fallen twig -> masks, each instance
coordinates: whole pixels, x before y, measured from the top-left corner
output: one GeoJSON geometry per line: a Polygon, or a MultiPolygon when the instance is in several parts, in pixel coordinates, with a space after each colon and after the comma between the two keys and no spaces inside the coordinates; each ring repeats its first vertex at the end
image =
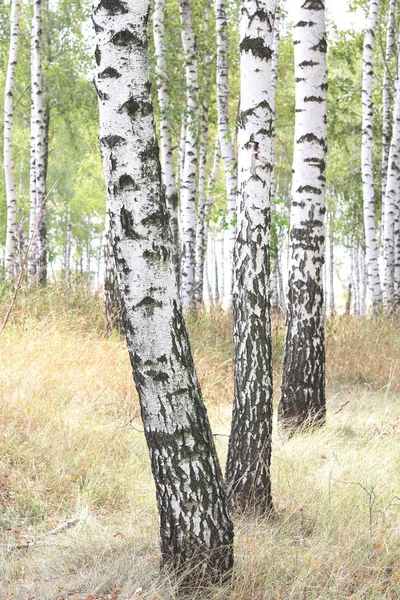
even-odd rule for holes
{"type": "MultiPolygon", "coordinates": [[[[10,545],[8,544],[1,544],[0,547],[5,548],[10,551],[15,550],[19,550],[33,548],[41,545],[50,546],[56,546],[55,542],[51,542],[44,540],[38,540],[17,544],[10,545]]],[[[77,524],[80,518],[76,517],[72,519],[43,534],[38,537],[46,537],[51,535],[55,535],[77,524]]]]}

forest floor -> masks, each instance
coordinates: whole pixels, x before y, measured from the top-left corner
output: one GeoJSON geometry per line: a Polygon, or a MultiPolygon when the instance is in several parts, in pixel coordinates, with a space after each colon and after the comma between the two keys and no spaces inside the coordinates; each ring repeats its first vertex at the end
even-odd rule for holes
{"type": "MultiPolygon", "coordinates": [[[[173,587],[158,575],[159,558],[157,514],[152,480],[125,343],[119,336],[105,337],[101,300],[57,289],[20,296],[0,343],[0,599],[24,600],[93,599],[97,597],[116,600],[168,600],[176,597],[173,587]],[[45,535],[65,522],[70,526],[52,535],[45,535]]],[[[215,600],[283,600],[400,599],[400,325],[393,321],[343,317],[327,320],[328,425],[321,430],[284,441],[274,429],[272,473],[275,514],[270,520],[250,517],[236,520],[235,567],[231,582],[203,592],[203,596],[215,600]]],[[[222,462],[225,458],[232,400],[231,324],[229,315],[217,310],[188,319],[197,369],[213,427],[222,462]]],[[[278,318],[274,322],[274,370],[278,400],[284,325],[278,318]]],[[[7,305],[4,299],[0,319],[7,305]]]]}

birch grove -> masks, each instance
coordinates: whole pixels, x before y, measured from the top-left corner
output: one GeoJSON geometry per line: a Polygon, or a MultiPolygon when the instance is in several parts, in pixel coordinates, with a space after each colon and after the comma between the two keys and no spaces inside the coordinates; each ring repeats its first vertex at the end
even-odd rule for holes
{"type": "Polygon", "coordinates": [[[224,486],[212,435],[195,371],[178,293],[169,218],[161,186],[161,170],[150,93],[147,48],[147,30],[148,0],[115,0],[111,3],[98,0],[93,3],[93,18],[96,34],[97,75],[96,80],[100,113],[100,142],[105,176],[109,191],[109,212],[114,241],[114,251],[125,314],[127,344],[140,401],[144,429],[150,455],[159,511],[161,548],[163,564],[178,571],[184,570],[186,580],[199,583],[203,580],[218,581],[232,566],[233,527],[227,509],[224,486]]]}
{"type": "Polygon", "coordinates": [[[279,415],[281,423],[289,429],[325,423],[325,379],[324,312],[323,307],[324,299],[322,273],[324,261],[324,247],[325,183],[327,140],[327,89],[325,7],[323,0],[299,4],[294,13],[294,31],[293,38],[295,63],[296,95],[295,142],[294,148],[290,234],[288,296],[285,347],[279,415]]]}
{"type": "Polygon", "coordinates": [[[17,249],[17,215],[16,192],[13,155],[13,138],[14,104],[15,74],[17,65],[20,11],[20,0],[12,0],[11,9],[11,21],[10,44],[7,73],[5,90],[4,111],[4,169],[7,203],[7,223],[5,253],[5,271],[7,279],[11,279],[16,275],[17,259],[16,253],[17,249]]]}

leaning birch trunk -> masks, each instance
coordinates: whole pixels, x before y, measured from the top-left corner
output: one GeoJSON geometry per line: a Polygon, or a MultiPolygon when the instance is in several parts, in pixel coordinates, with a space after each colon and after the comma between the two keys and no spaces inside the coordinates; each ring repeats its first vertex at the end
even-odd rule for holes
{"type": "Polygon", "coordinates": [[[378,248],[376,232],[375,209],[375,194],[373,172],[373,104],[372,93],[373,71],[373,53],[374,39],[378,17],[379,0],[370,0],[370,10],[364,38],[362,86],[362,140],[361,163],[363,193],[365,237],[369,287],[374,310],[378,309],[382,301],[382,295],[378,259],[378,248]]]}
{"type": "Polygon", "coordinates": [[[387,27],[387,33],[385,59],[383,89],[383,98],[382,102],[383,106],[382,148],[382,224],[384,223],[385,207],[385,196],[386,184],[389,160],[389,155],[392,131],[391,114],[392,79],[390,71],[390,63],[395,51],[395,38],[396,16],[397,0],[390,0],[387,27]]]}
{"type": "Polygon", "coordinates": [[[270,107],[271,62],[275,0],[243,0],[240,23],[241,84],[241,106],[239,118],[238,145],[238,190],[237,227],[234,253],[233,288],[234,350],[234,398],[232,426],[229,444],[226,475],[231,497],[239,511],[253,510],[268,512],[272,507],[270,472],[272,421],[272,379],[270,305],[269,294],[269,248],[270,198],[272,175],[273,116],[270,107]]]}
{"type": "Polygon", "coordinates": [[[296,87],[296,108],[289,260],[289,270],[285,348],[279,416],[282,425],[289,430],[324,423],[326,412],[325,383],[324,304],[322,273],[324,258],[325,179],[327,143],[327,92],[325,7],[323,1],[299,4],[295,14],[293,43],[294,47],[296,87]]]}
{"type": "Polygon", "coordinates": [[[196,224],[195,216],[197,153],[198,99],[198,69],[197,52],[192,21],[190,0],[179,0],[179,5],[182,43],[185,57],[185,67],[186,99],[187,103],[185,149],[184,160],[183,178],[181,190],[181,231],[182,245],[181,268],[181,287],[183,307],[186,311],[195,307],[195,258],[196,224]]]}
{"type": "Polygon", "coordinates": [[[7,222],[5,256],[5,275],[8,280],[12,279],[16,274],[17,227],[16,212],[17,207],[13,155],[13,137],[14,103],[15,75],[17,65],[20,11],[20,4],[19,0],[13,0],[11,6],[11,18],[10,47],[6,80],[4,106],[4,170],[7,204],[7,222]]]}
{"type": "Polygon", "coordinates": [[[218,125],[218,134],[222,157],[224,164],[227,194],[229,235],[228,240],[229,259],[232,266],[234,242],[235,240],[235,229],[237,194],[237,167],[234,149],[232,141],[229,123],[228,92],[228,39],[226,5],[226,0],[215,0],[216,31],[217,35],[217,67],[216,71],[217,93],[218,125]]]}
{"type": "Polygon", "coordinates": [[[178,196],[173,161],[173,154],[171,128],[169,85],[166,60],[165,29],[165,0],[156,0],[153,18],[153,30],[156,60],[156,81],[157,85],[160,114],[160,122],[159,126],[160,132],[161,161],[163,178],[163,182],[165,186],[166,198],[167,205],[170,213],[170,221],[174,242],[176,246],[176,255],[177,269],[180,269],[179,252],[178,196]]]}
{"type": "Polygon", "coordinates": [[[46,182],[48,139],[48,123],[44,103],[44,95],[42,65],[42,0],[34,0],[33,8],[31,62],[32,84],[32,108],[33,114],[30,122],[33,127],[31,134],[33,146],[34,160],[31,154],[31,169],[35,169],[31,176],[31,182],[34,178],[34,185],[35,199],[31,197],[31,209],[35,206],[34,212],[31,216],[30,228],[37,228],[37,256],[36,260],[38,280],[44,284],[46,280],[46,237],[45,224],[46,182]],[[34,216],[35,222],[31,222],[34,216]]]}
{"type": "Polygon", "coordinates": [[[158,505],[163,566],[184,572],[184,582],[190,585],[206,580],[218,581],[232,566],[233,525],[228,512],[222,476],[208,419],[195,370],[181,307],[173,258],[174,251],[167,209],[161,183],[161,169],[150,92],[148,56],[147,23],[150,0],[95,0],[93,4],[93,18],[96,34],[97,75],[96,80],[100,113],[100,143],[104,171],[109,193],[109,215],[114,238],[114,250],[121,293],[125,310],[126,337],[136,386],[138,391],[145,435],[149,449],[158,505]]]}
{"type": "Polygon", "coordinates": [[[384,246],[384,283],[383,296],[385,307],[390,310],[393,308],[394,302],[395,255],[395,241],[394,236],[395,222],[399,209],[399,196],[398,192],[400,183],[400,63],[399,61],[396,83],[396,89],[394,105],[393,117],[392,140],[391,138],[385,189],[384,212],[383,238],[384,246]]]}

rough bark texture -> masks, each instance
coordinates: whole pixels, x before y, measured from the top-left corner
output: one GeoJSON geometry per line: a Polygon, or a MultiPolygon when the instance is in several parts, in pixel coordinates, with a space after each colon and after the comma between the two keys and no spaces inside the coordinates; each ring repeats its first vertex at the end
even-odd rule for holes
{"type": "Polygon", "coordinates": [[[374,309],[378,309],[382,301],[382,295],[378,259],[378,249],[376,233],[375,208],[375,194],[373,172],[373,159],[372,155],[373,139],[373,106],[372,93],[373,71],[373,51],[374,39],[378,16],[379,0],[370,0],[370,10],[364,38],[362,92],[362,146],[361,159],[364,209],[364,223],[369,287],[374,309]]]}
{"type": "Polygon", "coordinates": [[[178,571],[185,570],[187,583],[198,584],[203,578],[216,581],[232,567],[233,526],[228,512],[223,481],[210,427],[194,366],[179,299],[168,213],[161,183],[161,171],[150,92],[147,47],[147,26],[150,4],[149,0],[96,0],[93,4],[93,17],[97,42],[96,52],[97,68],[96,82],[100,109],[100,143],[109,196],[109,216],[114,238],[114,251],[121,293],[126,313],[126,337],[136,385],[138,391],[145,434],[149,450],[158,503],[163,564],[178,571]]]}
{"type": "Polygon", "coordinates": [[[17,263],[16,258],[17,245],[16,196],[13,154],[13,125],[14,111],[13,106],[15,83],[15,75],[17,64],[18,48],[20,5],[19,0],[12,0],[11,9],[11,18],[10,47],[5,90],[4,109],[4,170],[7,204],[7,222],[6,237],[5,260],[5,273],[8,280],[13,278],[16,274],[17,263]]]}
{"type": "Polygon", "coordinates": [[[158,95],[160,114],[160,137],[161,159],[163,182],[165,186],[166,200],[170,215],[170,224],[176,249],[177,269],[180,269],[179,252],[178,198],[173,159],[170,110],[169,85],[166,60],[165,29],[165,0],[156,0],[153,18],[153,29],[155,49],[157,61],[156,66],[156,72],[158,95]]]}
{"type": "Polygon", "coordinates": [[[217,32],[217,68],[216,72],[217,92],[218,126],[218,133],[222,157],[224,164],[227,193],[229,234],[228,239],[229,259],[232,264],[234,242],[235,238],[235,229],[237,194],[237,177],[238,177],[236,160],[229,123],[228,88],[228,39],[226,5],[226,0],[215,0],[216,34],[217,32]]]}
{"type": "Polygon", "coordinates": [[[232,500],[238,510],[256,510],[264,513],[272,508],[270,473],[272,423],[272,392],[271,337],[269,288],[269,245],[270,199],[272,171],[273,117],[270,105],[271,66],[275,0],[244,0],[241,9],[240,32],[241,74],[241,103],[238,136],[238,190],[237,227],[234,253],[233,286],[234,342],[234,399],[232,427],[229,445],[226,475],[232,500]]]}
{"type": "Polygon", "coordinates": [[[307,0],[298,6],[294,16],[294,46],[296,89],[296,108],[289,260],[289,270],[285,348],[279,416],[282,425],[290,429],[324,423],[326,411],[325,402],[324,298],[323,286],[325,191],[327,117],[327,95],[325,5],[322,0],[307,0]]]}
{"type": "Polygon", "coordinates": [[[183,179],[181,189],[181,232],[182,244],[181,267],[181,286],[183,306],[185,310],[195,308],[195,259],[196,225],[195,215],[197,152],[198,102],[198,69],[197,52],[191,14],[191,5],[189,0],[179,0],[179,5],[182,43],[184,52],[185,62],[186,101],[187,101],[185,145],[183,179]]]}

